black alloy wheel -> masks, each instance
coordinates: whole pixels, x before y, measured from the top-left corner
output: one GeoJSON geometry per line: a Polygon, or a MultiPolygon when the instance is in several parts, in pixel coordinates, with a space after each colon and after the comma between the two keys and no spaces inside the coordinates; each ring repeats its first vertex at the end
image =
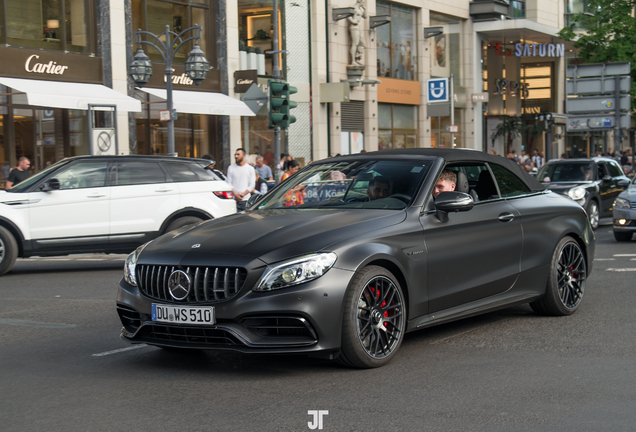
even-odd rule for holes
{"type": "Polygon", "coordinates": [[[539,314],[557,316],[571,315],[578,309],[584,294],[587,275],[585,256],[578,243],[572,237],[564,237],[557,246],[554,252],[545,295],[531,304],[534,311],[539,314]]]}
{"type": "Polygon", "coordinates": [[[345,365],[361,368],[370,368],[382,366],[390,361],[398,350],[403,339],[406,321],[406,306],[401,288],[394,276],[384,268],[375,266],[367,266],[353,280],[345,298],[345,309],[343,325],[342,352],[338,358],[339,362],[345,365]]]}

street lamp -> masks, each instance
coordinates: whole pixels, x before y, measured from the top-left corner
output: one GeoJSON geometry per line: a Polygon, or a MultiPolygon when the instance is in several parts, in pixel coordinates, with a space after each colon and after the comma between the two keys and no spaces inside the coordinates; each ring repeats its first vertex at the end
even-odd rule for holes
{"type": "Polygon", "coordinates": [[[166,90],[167,94],[166,101],[167,108],[171,114],[168,123],[168,154],[175,154],[174,122],[177,112],[173,110],[172,91],[172,63],[177,52],[187,42],[195,39],[195,44],[185,63],[185,74],[198,86],[205,79],[210,68],[209,63],[197,42],[201,37],[202,26],[195,25],[178,33],[170,31],[170,26],[166,24],[166,30],[158,35],[140,29],[135,32],[135,42],[140,46],[129,67],[129,75],[138,87],[142,87],[147,83],[152,75],[152,64],[140,45],[147,44],[155,48],[161,55],[165,63],[166,90]],[[182,38],[188,31],[193,31],[195,35],[184,39],[182,38]],[[144,40],[142,35],[147,35],[152,41],[144,40]]]}

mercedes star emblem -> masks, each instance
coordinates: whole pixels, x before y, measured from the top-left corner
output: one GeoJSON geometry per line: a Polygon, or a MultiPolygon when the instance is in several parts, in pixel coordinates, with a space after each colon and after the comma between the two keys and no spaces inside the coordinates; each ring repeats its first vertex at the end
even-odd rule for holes
{"type": "Polygon", "coordinates": [[[175,300],[181,300],[185,299],[188,295],[190,291],[190,279],[186,272],[180,270],[176,270],[171,273],[168,280],[168,288],[171,295],[175,300]]]}
{"type": "Polygon", "coordinates": [[[192,248],[198,248],[202,245],[200,244],[195,244],[190,247],[192,248]]]}

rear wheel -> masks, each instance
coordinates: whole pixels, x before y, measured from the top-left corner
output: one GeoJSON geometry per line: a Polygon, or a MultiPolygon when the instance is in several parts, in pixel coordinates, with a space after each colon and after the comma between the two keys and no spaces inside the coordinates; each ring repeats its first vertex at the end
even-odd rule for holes
{"type": "Polygon", "coordinates": [[[597,202],[593,200],[591,200],[587,207],[586,211],[588,215],[588,218],[593,230],[597,230],[599,223],[599,210],[597,202]]]}
{"type": "Polygon", "coordinates": [[[544,296],[530,305],[536,313],[544,315],[558,316],[571,315],[577,310],[583,297],[587,275],[585,256],[578,243],[572,237],[564,237],[558,244],[553,254],[550,271],[544,296]]]}
{"type": "Polygon", "coordinates": [[[626,241],[624,242],[631,241],[631,240],[633,236],[633,232],[620,232],[614,231],[614,236],[617,241],[626,241]]]}
{"type": "Polygon", "coordinates": [[[356,275],[345,297],[345,307],[343,321],[341,353],[337,360],[342,364],[359,368],[372,368],[382,366],[389,362],[398,350],[403,340],[406,320],[406,307],[401,287],[393,275],[384,268],[376,266],[368,266],[356,275]]]}
{"type": "Polygon", "coordinates": [[[0,227],[0,275],[7,273],[13,266],[16,260],[18,252],[18,246],[16,241],[12,234],[4,227],[0,227]]]}
{"type": "Polygon", "coordinates": [[[166,232],[169,232],[185,226],[200,222],[202,221],[202,219],[197,217],[190,216],[186,216],[177,219],[171,223],[170,224],[166,230],[166,232]]]}

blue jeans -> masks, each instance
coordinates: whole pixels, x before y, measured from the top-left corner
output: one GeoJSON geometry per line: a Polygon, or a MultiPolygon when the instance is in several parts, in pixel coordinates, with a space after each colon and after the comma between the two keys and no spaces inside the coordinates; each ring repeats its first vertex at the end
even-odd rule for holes
{"type": "Polygon", "coordinates": [[[241,202],[237,202],[237,210],[238,212],[246,210],[247,201],[239,201],[241,202]]]}

